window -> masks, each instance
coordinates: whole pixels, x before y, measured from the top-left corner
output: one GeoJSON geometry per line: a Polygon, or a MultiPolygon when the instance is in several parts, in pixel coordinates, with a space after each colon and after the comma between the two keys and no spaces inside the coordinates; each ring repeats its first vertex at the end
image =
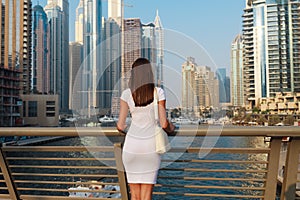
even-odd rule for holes
{"type": "Polygon", "coordinates": [[[23,101],[23,117],[26,117],[26,101],[23,101]]]}
{"type": "Polygon", "coordinates": [[[28,117],[37,117],[37,101],[29,101],[28,104],[28,117]]]}
{"type": "Polygon", "coordinates": [[[55,105],[55,101],[47,101],[46,104],[47,106],[54,105],[55,105]]]}

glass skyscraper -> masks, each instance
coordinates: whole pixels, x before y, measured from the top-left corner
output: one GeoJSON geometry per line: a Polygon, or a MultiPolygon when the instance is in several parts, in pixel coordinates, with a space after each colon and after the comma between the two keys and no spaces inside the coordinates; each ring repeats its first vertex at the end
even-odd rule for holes
{"type": "Polygon", "coordinates": [[[59,101],[60,113],[68,112],[69,108],[69,58],[68,60],[69,52],[69,33],[68,29],[69,25],[68,19],[68,8],[69,4],[67,0],[48,0],[48,4],[44,8],[48,18],[49,28],[50,31],[49,36],[50,46],[49,44],[50,60],[50,93],[57,94],[59,95],[59,101]]]}
{"type": "Polygon", "coordinates": [[[243,18],[243,39],[244,51],[243,55],[244,63],[244,84],[246,99],[251,107],[255,106],[258,98],[270,97],[274,96],[278,92],[300,92],[300,86],[299,39],[299,24],[300,14],[299,10],[300,0],[247,0],[243,18]]]}
{"type": "Polygon", "coordinates": [[[83,37],[84,41],[83,50],[84,55],[83,59],[82,84],[82,103],[83,101],[82,109],[87,109],[89,117],[91,113],[90,109],[103,108],[103,102],[101,98],[101,94],[103,85],[100,80],[101,77],[104,71],[101,61],[101,49],[100,45],[101,41],[102,17],[102,5],[101,1],[95,0],[90,0],[88,1],[84,1],[84,11],[83,9],[84,17],[83,16],[84,24],[83,37]]]}
{"type": "Polygon", "coordinates": [[[242,36],[238,34],[232,43],[231,48],[231,102],[233,106],[242,106],[244,105],[244,101],[243,78],[243,51],[242,36]]]}

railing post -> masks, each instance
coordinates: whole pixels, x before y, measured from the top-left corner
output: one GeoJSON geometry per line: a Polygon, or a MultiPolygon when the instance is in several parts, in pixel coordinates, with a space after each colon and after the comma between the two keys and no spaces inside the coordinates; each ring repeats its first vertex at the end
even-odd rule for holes
{"type": "Polygon", "coordinates": [[[118,176],[120,186],[120,190],[122,198],[122,200],[128,200],[129,198],[129,191],[128,189],[126,176],[122,160],[122,145],[121,143],[118,143],[114,144],[114,151],[116,162],[116,164],[118,176]]]}
{"type": "Polygon", "coordinates": [[[292,138],[288,146],[286,161],[284,174],[283,177],[283,181],[281,195],[281,200],[292,200],[296,198],[296,187],[297,177],[298,171],[300,146],[300,142],[299,138],[292,138]]]}
{"type": "Polygon", "coordinates": [[[8,164],[9,163],[7,163],[2,150],[2,145],[0,142],[0,165],[6,185],[7,186],[10,197],[13,200],[20,200],[20,198],[16,187],[13,181],[12,176],[9,169],[8,164]]]}
{"type": "Polygon", "coordinates": [[[271,139],[270,148],[270,152],[268,156],[268,170],[266,182],[266,189],[264,195],[265,199],[276,199],[276,195],[277,179],[278,172],[279,166],[280,153],[281,145],[281,141],[282,139],[278,137],[275,137],[271,139]]]}

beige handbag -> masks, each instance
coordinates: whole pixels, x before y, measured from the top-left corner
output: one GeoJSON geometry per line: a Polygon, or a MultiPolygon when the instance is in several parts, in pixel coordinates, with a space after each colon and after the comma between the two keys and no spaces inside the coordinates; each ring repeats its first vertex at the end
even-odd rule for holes
{"type": "Polygon", "coordinates": [[[168,138],[168,136],[166,132],[161,128],[159,124],[158,107],[158,97],[156,87],[154,90],[154,109],[156,125],[155,130],[156,149],[156,152],[159,154],[163,154],[170,150],[171,148],[168,138]]]}

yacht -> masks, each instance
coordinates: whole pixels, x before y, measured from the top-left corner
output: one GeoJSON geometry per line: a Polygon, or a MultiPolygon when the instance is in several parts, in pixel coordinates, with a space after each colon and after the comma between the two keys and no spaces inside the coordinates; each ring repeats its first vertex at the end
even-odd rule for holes
{"type": "Polygon", "coordinates": [[[107,185],[99,184],[96,182],[91,181],[94,183],[87,185],[81,182],[77,186],[68,188],[69,196],[70,197],[79,197],[90,198],[94,197],[103,198],[121,198],[120,187],[117,185],[107,185]]]}
{"type": "Polygon", "coordinates": [[[105,115],[104,117],[100,118],[99,117],[99,122],[102,123],[114,123],[115,121],[115,119],[111,117],[109,117],[105,115]]]}

